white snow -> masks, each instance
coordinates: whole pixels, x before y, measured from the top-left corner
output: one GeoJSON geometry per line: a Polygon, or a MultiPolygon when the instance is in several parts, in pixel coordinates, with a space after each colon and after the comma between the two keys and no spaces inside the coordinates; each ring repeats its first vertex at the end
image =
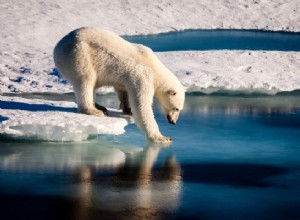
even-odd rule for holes
{"type": "MultiPolygon", "coordinates": [[[[249,29],[276,30],[300,32],[300,1],[288,0],[230,0],[226,1],[218,0],[205,1],[191,0],[174,1],[170,0],[155,1],[137,0],[54,0],[50,1],[22,0],[0,0],[0,95],[6,93],[43,92],[63,93],[72,91],[71,86],[55,72],[52,56],[53,49],[58,40],[72,30],[84,26],[95,26],[104,28],[122,35],[158,33],[189,29],[249,29]]],[[[178,76],[189,92],[200,91],[206,93],[210,93],[221,90],[242,91],[260,91],[273,94],[279,91],[289,91],[300,89],[299,65],[300,61],[300,53],[290,52],[217,51],[190,51],[184,52],[157,53],[164,63],[178,76]]],[[[1,96],[0,100],[30,104],[38,103],[47,108],[42,110],[32,110],[9,108],[0,103],[0,115],[1,123],[0,133],[9,137],[57,141],[77,141],[86,139],[91,135],[102,134],[121,134],[126,123],[126,119],[108,118],[98,118],[66,111],[69,108],[75,108],[75,103],[41,101],[32,103],[28,100],[17,98],[8,101],[6,96],[1,96]],[[49,105],[63,108],[56,111],[47,109],[49,105]]],[[[111,88],[105,88],[100,91],[104,93],[111,92],[111,88]]]]}
{"type": "Polygon", "coordinates": [[[111,134],[118,135],[125,132],[124,128],[127,124],[127,120],[120,117],[102,117],[90,116],[76,113],[76,104],[72,102],[53,101],[37,100],[33,99],[29,100],[24,98],[0,96],[0,116],[1,114],[0,134],[6,138],[19,139],[24,139],[50,141],[81,141],[86,140],[90,137],[100,134],[111,134]]]}
{"type": "Polygon", "coordinates": [[[188,92],[201,92],[207,94],[218,92],[237,92],[244,93],[259,92],[265,94],[275,94],[280,91],[292,91],[300,88],[300,52],[284,52],[270,51],[266,52],[260,51],[234,51],[228,50],[226,51],[185,51],[157,53],[161,60],[175,73],[186,88],[188,92]]]}

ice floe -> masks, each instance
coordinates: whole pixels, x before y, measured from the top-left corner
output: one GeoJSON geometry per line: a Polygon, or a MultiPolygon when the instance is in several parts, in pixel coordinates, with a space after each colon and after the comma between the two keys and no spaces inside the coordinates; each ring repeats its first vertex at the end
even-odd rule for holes
{"type": "MultiPolygon", "coordinates": [[[[32,100],[16,97],[12,97],[0,96],[0,116],[1,114],[0,134],[6,138],[51,141],[82,141],[99,134],[111,134],[118,135],[125,132],[124,128],[128,123],[125,118],[117,117],[100,117],[92,116],[76,113],[76,103],[71,102],[36,100],[32,100]]],[[[114,110],[110,110],[108,114],[116,115],[121,114],[114,110]]]]}

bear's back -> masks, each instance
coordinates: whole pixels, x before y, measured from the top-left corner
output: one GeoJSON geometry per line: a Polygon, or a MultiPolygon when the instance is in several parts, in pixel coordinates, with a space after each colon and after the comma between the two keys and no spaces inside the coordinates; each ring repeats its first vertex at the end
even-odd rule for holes
{"type": "Polygon", "coordinates": [[[157,59],[151,49],[141,45],[130,43],[114,33],[98,28],[90,27],[85,27],[72,31],[60,40],[54,50],[54,60],[57,67],[62,70],[67,66],[68,68],[76,62],[84,62],[86,56],[92,66],[96,67],[96,69],[100,67],[103,69],[110,68],[114,65],[114,70],[125,70],[131,69],[136,66],[144,66],[153,70],[156,69],[157,59]]]}
{"type": "Polygon", "coordinates": [[[140,57],[146,54],[141,54],[140,45],[133,44],[125,40],[121,37],[111,32],[98,28],[86,27],[75,30],[73,34],[70,34],[75,36],[73,41],[77,44],[83,42],[89,45],[89,47],[97,52],[105,52],[117,58],[121,58],[122,60],[133,59],[138,59],[138,62],[141,62],[140,57]]]}

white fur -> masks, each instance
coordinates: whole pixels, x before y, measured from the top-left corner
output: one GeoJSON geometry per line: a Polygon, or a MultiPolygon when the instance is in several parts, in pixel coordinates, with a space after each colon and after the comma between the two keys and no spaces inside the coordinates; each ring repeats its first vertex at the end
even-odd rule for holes
{"type": "Polygon", "coordinates": [[[158,59],[151,49],[141,45],[133,44],[110,32],[96,28],[82,28],[71,32],[60,41],[56,46],[54,52],[54,60],[57,68],[62,74],[73,86],[80,112],[93,115],[104,116],[104,107],[100,110],[95,107],[94,96],[95,89],[104,86],[113,86],[118,94],[121,103],[120,105],[124,113],[132,113],[136,123],[141,129],[145,131],[149,140],[156,142],[170,142],[172,138],[164,137],[160,132],[158,126],[155,120],[152,108],[153,98],[155,95],[163,107],[165,113],[170,123],[175,124],[180,111],[183,107],[184,103],[184,89],[179,81],[158,59]]]}

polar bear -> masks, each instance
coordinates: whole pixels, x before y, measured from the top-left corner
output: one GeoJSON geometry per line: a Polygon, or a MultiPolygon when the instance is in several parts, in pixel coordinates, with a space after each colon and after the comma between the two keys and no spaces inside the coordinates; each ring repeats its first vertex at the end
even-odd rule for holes
{"type": "Polygon", "coordinates": [[[171,138],[162,135],[156,122],[154,116],[152,106],[154,96],[157,98],[163,109],[165,115],[171,124],[175,124],[178,118],[180,112],[183,108],[185,96],[184,88],[174,74],[165,67],[159,60],[150,48],[141,45],[130,43],[119,36],[111,32],[97,28],[89,27],[84,27],[71,32],[59,41],[55,47],[54,52],[54,60],[56,67],[61,74],[72,84],[76,98],[79,112],[91,115],[101,116],[105,116],[106,112],[106,108],[95,104],[95,89],[104,86],[113,86],[120,100],[120,107],[125,114],[132,114],[135,122],[140,129],[144,130],[147,136],[148,140],[155,142],[172,142],[171,138]]]}

